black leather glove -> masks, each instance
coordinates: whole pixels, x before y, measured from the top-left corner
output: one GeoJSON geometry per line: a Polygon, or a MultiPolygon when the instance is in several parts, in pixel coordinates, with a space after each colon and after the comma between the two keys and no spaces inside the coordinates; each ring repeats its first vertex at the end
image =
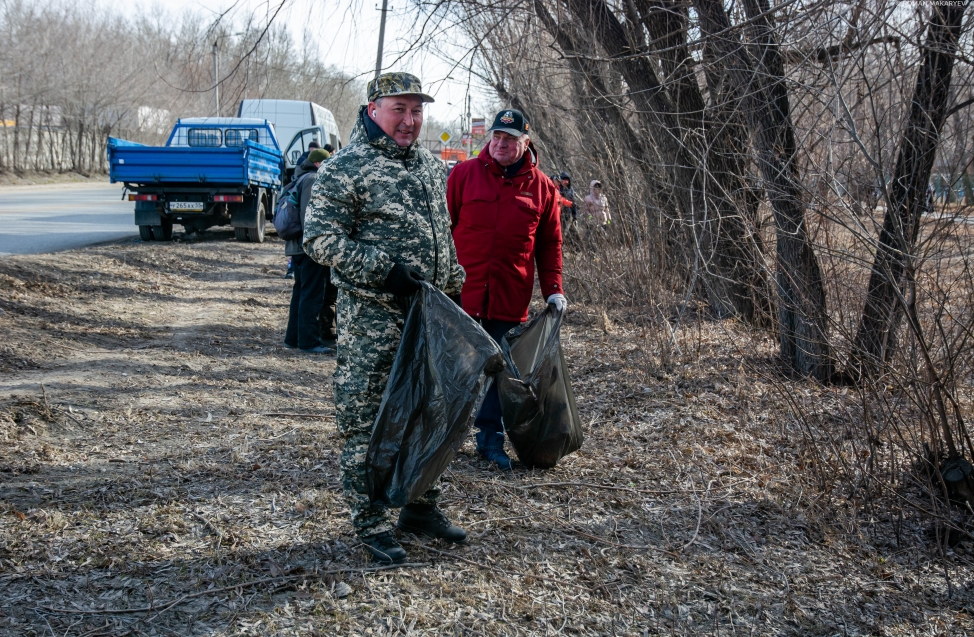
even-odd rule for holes
{"type": "Polygon", "coordinates": [[[400,297],[409,297],[421,288],[419,282],[425,280],[421,274],[400,264],[395,264],[385,280],[383,286],[386,291],[400,297]]]}

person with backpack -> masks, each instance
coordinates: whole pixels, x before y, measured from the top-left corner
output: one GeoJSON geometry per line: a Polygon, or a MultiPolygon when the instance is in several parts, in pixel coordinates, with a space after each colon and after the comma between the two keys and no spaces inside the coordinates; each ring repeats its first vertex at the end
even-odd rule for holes
{"type": "MultiPolygon", "coordinates": [[[[297,167],[298,167],[307,160],[310,154],[313,150],[321,148],[320,144],[316,141],[312,141],[308,143],[307,150],[299,156],[298,160],[295,163],[295,173],[297,173],[297,167]]],[[[329,155],[331,154],[330,145],[325,145],[329,147],[324,149],[329,155]]],[[[298,176],[296,174],[292,176],[292,180],[296,180],[298,176]]]]}
{"type": "Polygon", "coordinates": [[[326,284],[329,278],[329,269],[305,254],[303,247],[303,231],[306,211],[318,168],[330,155],[322,149],[313,149],[308,158],[295,169],[293,185],[281,193],[281,202],[275,215],[274,223],[279,235],[286,241],[286,254],[291,257],[294,268],[294,281],[284,342],[286,347],[295,348],[305,353],[330,354],[335,352],[322,342],[319,314],[323,306],[326,284]]]}

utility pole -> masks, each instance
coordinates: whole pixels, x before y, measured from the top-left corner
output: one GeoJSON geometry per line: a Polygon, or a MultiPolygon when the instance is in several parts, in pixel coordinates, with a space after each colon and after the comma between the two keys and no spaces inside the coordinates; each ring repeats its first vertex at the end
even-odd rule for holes
{"type": "Polygon", "coordinates": [[[471,103],[471,97],[468,91],[467,98],[466,121],[467,145],[467,156],[468,158],[472,157],[472,126],[471,103]]]}
{"type": "Polygon", "coordinates": [[[214,101],[214,117],[219,117],[219,111],[220,105],[219,94],[218,47],[218,43],[219,39],[214,41],[212,48],[213,64],[213,79],[214,101]]]}
{"type": "Polygon", "coordinates": [[[214,112],[214,117],[219,117],[220,106],[219,89],[219,70],[218,57],[219,41],[224,38],[229,38],[235,36],[245,35],[245,32],[235,32],[216,36],[212,46],[213,68],[214,112]]]}
{"type": "Polygon", "coordinates": [[[388,5],[388,0],[383,0],[381,12],[380,27],[378,39],[378,48],[375,72],[375,76],[377,79],[381,72],[383,49],[384,35],[388,5]]]}
{"type": "Polygon", "coordinates": [[[472,65],[476,50],[471,55],[468,67],[468,79],[466,91],[466,121],[467,143],[467,157],[472,158],[472,125],[471,102],[471,95],[470,91],[472,75],[472,65]]]}

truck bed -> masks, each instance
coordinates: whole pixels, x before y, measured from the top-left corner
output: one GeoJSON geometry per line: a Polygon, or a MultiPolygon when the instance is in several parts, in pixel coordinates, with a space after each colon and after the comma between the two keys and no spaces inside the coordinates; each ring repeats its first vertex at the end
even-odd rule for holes
{"type": "Polygon", "coordinates": [[[163,147],[149,146],[109,137],[108,154],[111,183],[119,182],[142,185],[163,184],[192,184],[258,186],[268,188],[279,188],[282,182],[282,154],[276,149],[246,140],[242,146],[231,148],[183,147],[163,147]]]}

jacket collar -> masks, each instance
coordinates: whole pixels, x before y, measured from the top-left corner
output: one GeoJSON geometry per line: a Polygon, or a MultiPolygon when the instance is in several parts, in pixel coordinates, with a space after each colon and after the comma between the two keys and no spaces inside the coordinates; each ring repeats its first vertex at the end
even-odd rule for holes
{"type": "MultiPolygon", "coordinates": [[[[490,155],[488,142],[481,151],[477,158],[483,161],[488,170],[498,176],[508,178],[505,173],[504,168],[490,155]]],[[[533,168],[537,166],[538,162],[538,156],[537,151],[532,142],[529,142],[528,148],[524,151],[528,154],[529,161],[525,161],[518,173],[511,178],[515,178],[524,176],[530,173],[533,168]]]]}
{"type": "Polygon", "coordinates": [[[390,137],[384,133],[366,113],[367,105],[362,105],[359,110],[358,118],[350,136],[350,143],[361,143],[370,145],[383,154],[391,158],[400,160],[413,158],[419,143],[418,139],[408,147],[401,147],[390,137]]]}

